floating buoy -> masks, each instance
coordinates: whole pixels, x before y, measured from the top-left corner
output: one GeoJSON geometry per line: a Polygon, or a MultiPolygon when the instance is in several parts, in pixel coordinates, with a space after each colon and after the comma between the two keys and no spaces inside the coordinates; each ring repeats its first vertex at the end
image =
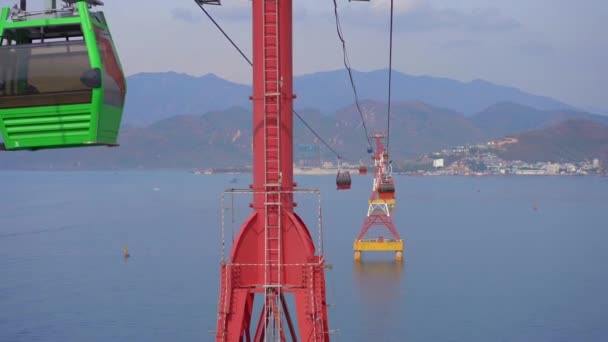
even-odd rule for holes
{"type": "Polygon", "coordinates": [[[129,251],[127,247],[124,247],[123,252],[123,256],[125,259],[130,257],[129,251]]]}

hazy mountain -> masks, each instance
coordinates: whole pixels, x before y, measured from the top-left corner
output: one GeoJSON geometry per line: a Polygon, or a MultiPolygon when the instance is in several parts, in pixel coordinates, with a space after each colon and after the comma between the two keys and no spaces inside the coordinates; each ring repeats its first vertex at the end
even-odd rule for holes
{"type": "MultiPolygon", "coordinates": [[[[230,82],[211,74],[199,77],[171,72],[165,73],[142,73],[128,77],[128,95],[124,119],[126,123],[146,124],[177,115],[203,113],[216,110],[223,110],[233,106],[250,107],[249,97],[251,93],[250,86],[230,82]]],[[[550,98],[529,94],[515,88],[502,86],[480,80],[465,82],[426,76],[412,76],[394,71],[393,77],[393,102],[414,101],[424,102],[468,115],[478,112],[495,103],[504,101],[513,102],[545,110],[550,109],[569,109],[569,105],[550,98]]],[[[326,114],[330,114],[354,102],[354,98],[346,70],[337,70],[304,75],[295,77],[294,83],[296,95],[295,108],[316,108],[326,114]]],[[[387,102],[387,69],[368,72],[353,72],[360,99],[387,102]]]]}
{"type": "MultiPolygon", "coordinates": [[[[61,150],[42,150],[35,152],[2,152],[0,168],[55,169],[108,169],[131,168],[182,168],[242,166],[251,164],[251,112],[242,108],[234,107],[224,111],[213,111],[203,115],[181,115],[159,121],[145,127],[126,126],[121,131],[118,148],[88,148],[61,150]]],[[[483,140],[486,136],[461,114],[419,103],[399,103],[394,105],[391,123],[391,143],[392,158],[396,160],[458,144],[483,140]]],[[[302,110],[298,112],[317,133],[347,159],[354,161],[369,158],[366,152],[367,144],[359,115],[351,105],[341,110],[333,117],[323,115],[317,110],[302,110]]],[[[364,113],[370,132],[386,129],[386,104],[366,100],[363,104],[364,113]]],[[[294,145],[298,157],[299,144],[319,144],[318,140],[298,119],[294,118],[294,145]]],[[[322,148],[323,156],[331,160],[335,158],[327,149],[322,148]]]]}
{"type": "MultiPolygon", "coordinates": [[[[518,103],[542,109],[560,109],[572,107],[557,100],[541,96],[533,95],[512,87],[503,86],[481,80],[476,80],[469,82],[464,82],[443,78],[424,76],[415,76],[393,71],[392,82],[392,98],[394,102],[418,101],[445,108],[468,115],[476,113],[493,104],[506,101],[518,103]]],[[[336,71],[322,72],[295,77],[295,89],[298,94],[297,105],[314,106],[326,112],[332,112],[353,102],[353,93],[345,69],[336,71]]],[[[353,75],[360,99],[366,99],[387,102],[388,69],[368,72],[353,71],[353,75]]]]}
{"type": "Polygon", "coordinates": [[[608,116],[597,115],[571,110],[541,110],[519,104],[508,102],[494,104],[469,119],[492,139],[506,135],[545,128],[570,119],[584,119],[600,123],[608,124],[608,116]]]}
{"type": "Polygon", "coordinates": [[[127,77],[128,87],[128,92],[123,119],[126,123],[139,124],[148,124],[177,115],[205,113],[211,111],[224,110],[234,106],[246,107],[249,105],[250,87],[228,81],[211,74],[200,77],[194,77],[189,75],[172,72],[165,73],[141,73],[127,77]]]}
{"type": "Polygon", "coordinates": [[[608,160],[608,126],[593,121],[576,119],[563,122],[544,129],[527,132],[514,136],[517,142],[512,144],[506,144],[500,153],[501,157],[511,160],[521,160],[530,162],[543,161],[550,161],[557,162],[590,160],[595,157],[603,161],[608,160]]]}
{"type": "MultiPolygon", "coordinates": [[[[400,159],[460,144],[482,141],[486,138],[485,134],[471,123],[461,114],[445,109],[439,108],[420,102],[403,102],[393,104],[391,111],[391,121],[389,146],[394,159],[400,159]]],[[[333,142],[342,150],[348,151],[355,156],[364,154],[367,146],[361,119],[355,106],[350,106],[339,110],[336,114],[336,129],[333,142]]],[[[361,106],[369,133],[388,130],[387,119],[387,104],[374,101],[364,101],[361,106]]]]}
{"type": "Polygon", "coordinates": [[[222,167],[250,164],[251,138],[251,114],[242,108],[232,108],[225,111],[210,112],[205,115],[181,115],[160,121],[146,127],[122,127],[119,139],[120,146],[115,148],[97,147],[59,150],[41,150],[34,152],[25,151],[0,153],[0,168],[53,169],[72,169],[171,168],[222,167]]]}
{"type": "MultiPolygon", "coordinates": [[[[559,111],[543,111],[511,103],[502,103],[491,106],[473,117],[467,117],[457,112],[420,102],[397,102],[392,105],[389,143],[392,160],[399,161],[426,153],[468,143],[476,143],[502,136],[529,131],[518,136],[519,143],[508,147],[504,152],[505,157],[526,160],[534,159],[561,158],[577,160],[598,152],[598,148],[608,137],[600,133],[608,124],[608,117],[567,110],[559,111]],[[573,118],[578,120],[560,124],[573,118]]],[[[0,169],[49,169],[198,168],[251,165],[252,116],[250,110],[240,107],[232,107],[225,110],[217,110],[195,115],[179,115],[164,119],[143,127],[125,124],[121,131],[118,148],[90,148],[59,150],[43,150],[35,152],[0,152],[0,169]]],[[[344,158],[351,161],[366,160],[370,157],[366,152],[368,145],[360,115],[353,104],[340,109],[333,115],[327,115],[313,108],[298,110],[299,115],[328,143],[344,158]]],[[[294,116],[294,152],[296,160],[316,158],[315,151],[311,152],[311,145],[321,145],[318,139],[294,116]]],[[[361,105],[368,133],[387,130],[387,104],[377,101],[362,101],[361,105]]],[[[322,146],[321,154],[324,159],[336,160],[332,152],[322,146]]]]}

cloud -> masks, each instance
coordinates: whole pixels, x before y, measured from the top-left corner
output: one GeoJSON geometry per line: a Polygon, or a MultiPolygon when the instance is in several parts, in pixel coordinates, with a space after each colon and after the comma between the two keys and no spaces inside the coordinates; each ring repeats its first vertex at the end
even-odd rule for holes
{"type": "Polygon", "coordinates": [[[451,29],[456,29],[470,31],[500,31],[514,29],[522,26],[514,19],[503,16],[499,10],[494,8],[480,9],[469,12],[465,12],[449,8],[436,8],[429,5],[426,5],[407,12],[397,18],[396,21],[402,29],[415,31],[426,30],[451,29]]]}
{"type": "Polygon", "coordinates": [[[484,46],[484,43],[478,40],[468,39],[456,39],[454,40],[446,41],[440,45],[442,49],[451,50],[467,49],[478,48],[484,46]]]}
{"type": "MultiPolygon", "coordinates": [[[[427,0],[394,0],[395,29],[405,31],[422,31],[445,30],[445,29],[467,31],[499,31],[515,29],[522,26],[517,20],[507,17],[497,8],[482,8],[469,11],[446,7],[438,7],[427,0]]],[[[374,0],[367,6],[352,6],[344,9],[344,22],[355,23],[359,25],[382,18],[389,19],[390,7],[390,0],[374,0]]]]}
{"type": "Polygon", "coordinates": [[[189,23],[193,23],[200,22],[203,18],[202,13],[195,13],[190,10],[185,8],[179,7],[180,8],[175,8],[171,10],[171,14],[174,19],[179,21],[183,21],[189,23]]]}
{"type": "MultiPolygon", "coordinates": [[[[424,6],[425,2],[422,0],[397,0],[393,2],[393,9],[395,15],[401,15],[409,12],[414,11],[424,6]]],[[[391,0],[374,0],[370,2],[372,10],[378,13],[390,13],[391,0]]]]}
{"type": "MultiPolygon", "coordinates": [[[[428,0],[394,0],[395,28],[402,31],[458,30],[467,31],[498,31],[515,29],[522,25],[516,20],[505,16],[496,8],[489,8],[477,9],[469,12],[451,8],[437,7],[428,0]]],[[[390,7],[390,0],[375,0],[368,2],[354,2],[347,4],[338,4],[340,15],[345,23],[361,25],[371,24],[381,18],[388,18],[390,7]]],[[[233,0],[223,2],[221,7],[213,6],[206,7],[213,16],[223,20],[231,20],[238,21],[251,19],[251,0],[233,0]]],[[[330,0],[308,0],[294,2],[294,19],[307,19],[324,18],[333,13],[333,6],[330,0]]],[[[173,9],[171,13],[174,19],[190,23],[199,22],[203,16],[198,8],[194,6],[187,8],[180,7],[173,9]]]]}
{"type": "Polygon", "coordinates": [[[540,42],[527,42],[516,45],[519,50],[523,52],[529,56],[538,57],[545,57],[554,54],[556,51],[554,47],[546,43],[540,42]]]}
{"type": "MultiPolygon", "coordinates": [[[[225,20],[243,20],[251,18],[251,0],[233,0],[229,2],[223,2],[221,6],[214,6],[208,5],[204,7],[214,18],[225,20]]],[[[187,8],[183,7],[177,7],[172,10],[171,13],[173,19],[189,23],[196,23],[207,18],[197,5],[193,4],[192,6],[187,8]]]]}

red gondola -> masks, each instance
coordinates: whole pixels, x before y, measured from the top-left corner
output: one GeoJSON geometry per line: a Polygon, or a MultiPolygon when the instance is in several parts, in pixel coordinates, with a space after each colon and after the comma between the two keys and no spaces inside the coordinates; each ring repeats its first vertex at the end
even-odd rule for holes
{"type": "Polygon", "coordinates": [[[360,163],[359,170],[359,174],[362,175],[366,174],[368,173],[368,169],[367,165],[362,163],[361,165],[360,163]]]}
{"type": "Polygon", "coordinates": [[[338,171],[338,173],[336,177],[336,181],[337,189],[340,190],[347,190],[351,188],[351,177],[349,172],[347,171],[338,171]]]}
{"type": "Polygon", "coordinates": [[[388,200],[396,198],[395,197],[395,186],[393,181],[392,178],[387,178],[389,179],[384,179],[378,186],[378,194],[380,199],[388,200]]]}

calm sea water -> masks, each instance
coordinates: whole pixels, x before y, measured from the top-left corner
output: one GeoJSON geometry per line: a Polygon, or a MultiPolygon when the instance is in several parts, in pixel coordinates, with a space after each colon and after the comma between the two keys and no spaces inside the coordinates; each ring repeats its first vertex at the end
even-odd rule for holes
{"type": "MultiPolygon", "coordinates": [[[[404,267],[395,267],[389,255],[365,256],[365,262],[357,268],[352,261],[352,241],[361,227],[371,180],[369,176],[355,177],[351,192],[335,192],[332,176],[296,177],[302,187],[322,190],[326,255],[333,268],[327,271],[331,329],[337,329],[331,338],[341,341],[608,341],[608,178],[484,178],[398,177],[396,225],[406,242],[404,267]]],[[[212,341],[215,328],[220,250],[220,193],[227,187],[247,187],[249,175],[196,176],[183,172],[0,172],[0,341],[212,341]],[[132,256],[126,263],[122,257],[122,247],[128,246],[132,256]]],[[[314,228],[314,201],[303,200],[298,212],[314,228]]],[[[249,211],[245,209],[233,217],[236,224],[249,211]]]]}

